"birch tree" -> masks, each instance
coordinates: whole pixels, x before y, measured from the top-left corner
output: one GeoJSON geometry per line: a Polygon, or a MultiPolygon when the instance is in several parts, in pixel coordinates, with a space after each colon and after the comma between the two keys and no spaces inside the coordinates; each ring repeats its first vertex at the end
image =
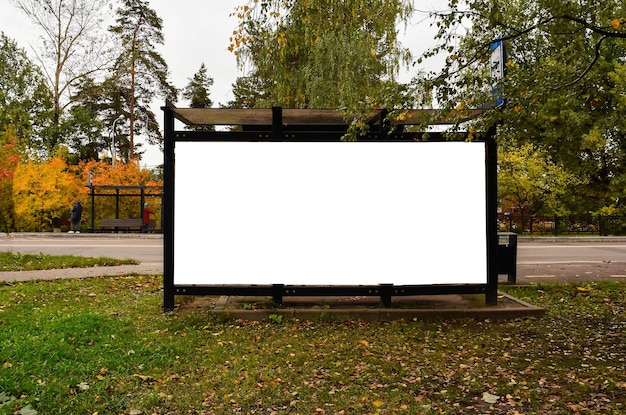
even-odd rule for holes
{"type": "Polygon", "coordinates": [[[106,50],[109,45],[104,36],[103,23],[106,13],[105,3],[101,0],[9,0],[25,14],[41,32],[41,45],[35,51],[53,95],[54,108],[52,121],[54,125],[59,125],[63,111],[71,104],[70,95],[71,86],[81,78],[103,69],[108,62],[106,50]]]}
{"type": "Polygon", "coordinates": [[[397,25],[408,20],[412,9],[411,2],[403,0],[377,0],[329,1],[309,0],[293,1],[272,0],[263,2],[251,1],[235,10],[240,23],[231,40],[230,50],[236,54],[241,65],[249,69],[249,76],[244,84],[262,86],[268,90],[257,93],[257,105],[266,107],[276,105],[295,108],[331,108],[358,109],[378,107],[392,107],[403,99],[397,94],[400,89],[395,78],[401,65],[408,62],[409,52],[401,46],[397,34],[397,25]]]}

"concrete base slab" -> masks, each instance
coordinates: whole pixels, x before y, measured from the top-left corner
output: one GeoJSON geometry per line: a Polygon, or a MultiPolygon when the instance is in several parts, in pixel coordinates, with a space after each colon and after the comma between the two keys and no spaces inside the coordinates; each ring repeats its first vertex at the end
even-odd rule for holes
{"type": "Polygon", "coordinates": [[[383,321],[403,319],[409,321],[469,318],[490,319],[510,319],[542,316],[545,310],[500,292],[497,305],[491,306],[486,305],[484,295],[436,295],[393,297],[391,307],[383,307],[378,297],[283,297],[283,304],[274,304],[269,297],[223,296],[218,299],[211,311],[216,315],[229,319],[238,319],[258,321],[269,320],[271,316],[309,320],[346,320],[383,321]]]}

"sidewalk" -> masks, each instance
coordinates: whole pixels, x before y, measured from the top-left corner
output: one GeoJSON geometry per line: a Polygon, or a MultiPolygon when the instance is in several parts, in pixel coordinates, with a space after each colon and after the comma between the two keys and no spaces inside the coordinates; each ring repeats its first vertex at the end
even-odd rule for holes
{"type": "Polygon", "coordinates": [[[84,232],[79,233],[55,232],[19,232],[7,234],[5,233],[0,233],[0,238],[16,238],[35,239],[39,238],[43,239],[48,238],[102,238],[115,239],[130,238],[153,239],[163,239],[163,234],[153,233],[142,233],[138,232],[130,233],[100,232],[96,233],[84,232]]]}
{"type": "Polygon", "coordinates": [[[69,278],[79,279],[106,276],[114,276],[132,274],[152,275],[163,273],[163,263],[142,263],[137,265],[107,266],[103,266],[83,268],[76,268],[41,270],[27,271],[18,271],[0,272],[0,282],[20,282],[34,280],[49,280],[69,278]]]}
{"type": "MultiPolygon", "coordinates": [[[[133,274],[131,273],[150,275],[163,273],[163,265],[161,261],[157,263],[141,263],[137,265],[109,266],[43,270],[0,272],[0,281],[10,282],[15,281],[44,280],[50,280],[64,278],[87,278],[103,276],[111,276],[133,274]]],[[[139,233],[77,233],[29,232],[21,233],[0,233],[0,239],[6,238],[21,239],[113,239],[128,239],[132,238],[149,239],[163,239],[163,234],[139,233]]]]}

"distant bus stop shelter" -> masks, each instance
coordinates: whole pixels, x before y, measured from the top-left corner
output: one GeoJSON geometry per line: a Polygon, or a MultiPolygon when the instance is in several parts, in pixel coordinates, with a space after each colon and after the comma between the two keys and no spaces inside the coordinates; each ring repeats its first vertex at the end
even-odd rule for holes
{"type": "MultiPolygon", "coordinates": [[[[209,109],[177,108],[167,102],[164,110],[164,309],[174,309],[176,295],[249,295],[270,296],[280,304],[284,296],[379,296],[386,306],[394,296],[442,294],[485,294],[486,304],[497,304],[497,245],[496,148],[492,129],[469,139],[466,134],[451,142],[438,132],[411,131],[411,126],[421,125],[432,110],[405,110],[400,121],[389,121],[384,110],[373,110],[367,120],[367,130],[354,142],[341,141],[350,125],[337,110],[295,109],[209,109]],[[190,126],[217,126],[217,131],[186,129],[190,126]],[[471,219],[459,225],[459,212],[471,219]]],[[[464,113],[469,117],[478,115],[479,111],[464,113]]]]}
{"type": "MultiPolygon", "coordinates": [[[[110,219],[125,219],[134,218],[143,220],[144,211],[143,207],[147,200],[151,198],[158,198],[162,206],[163,190],[163,186],[143,186],[121,185],[88,185],[91,204],[90,209],[90,232],[96,232],[96,217],[102,216],[101,212],[97,215],[98,205],[96,202],[97,198],[105,198],[114,200],[114,210],[109,213],[110,219]],[[121,214],[120,202],[124,199],[132,199],[135,198],[134,206],[128,218],[121,214]]],[[[162,216],[159,221],[162,225],[162,216]]],[[[163,214],[162,208],[160,209],[161,215],[163,214]]],[[[101,217],[98,222],[103,219],[101,217]]]]}

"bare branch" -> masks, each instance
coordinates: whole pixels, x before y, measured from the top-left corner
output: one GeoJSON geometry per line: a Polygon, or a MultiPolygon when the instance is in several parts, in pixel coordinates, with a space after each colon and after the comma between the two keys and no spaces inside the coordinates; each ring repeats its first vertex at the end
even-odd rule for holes
{"type": "Polygon", "coordinates": [[[600,50],[602,42],[610,36],[603,35],[598,41],[595,46],[595,54],[593,59],[578,77],[572,81],[564,85],[553,89],[556,90],[567,88],[581,81],[589,72],[598,60],[600,56],[600,50]]]}
{"type": "Polygon", "coordinates": [[[11,3],[24,13],[41,32],[42,45],[39,53],[35,53],[45,73],[54,96],[55,108],[54,123],[59,124],[61,112],[68,104],[61,104],[61,101],[69,101],[68,91],[72,82],[77,79],[92,73],[103,67],[103,63],[108,60],[102,49],[107,44],[98,37],[102,35],[101,24],[103,20],[101,11],[104,3],[99,0],[11,0],[11,3]]]}

